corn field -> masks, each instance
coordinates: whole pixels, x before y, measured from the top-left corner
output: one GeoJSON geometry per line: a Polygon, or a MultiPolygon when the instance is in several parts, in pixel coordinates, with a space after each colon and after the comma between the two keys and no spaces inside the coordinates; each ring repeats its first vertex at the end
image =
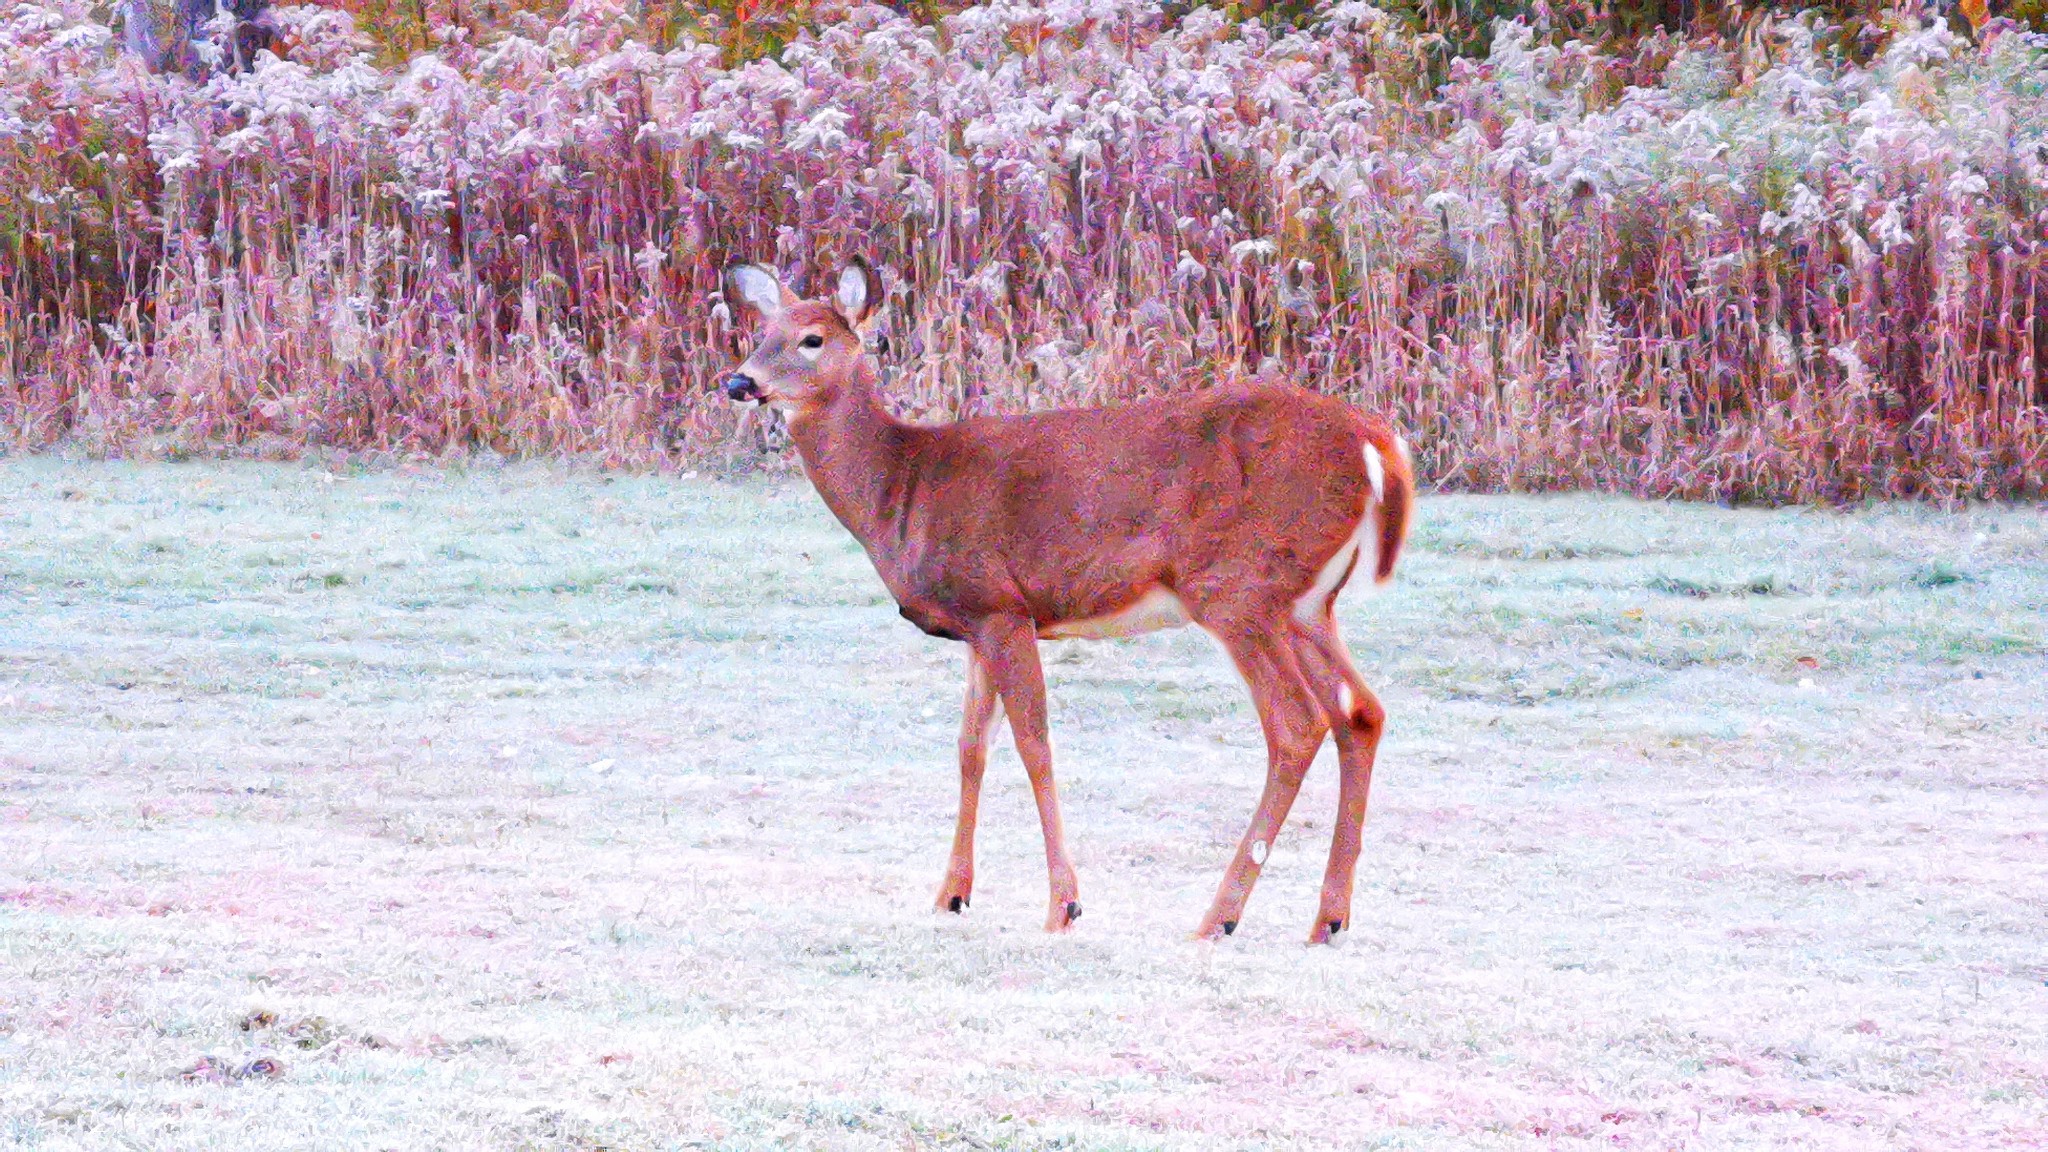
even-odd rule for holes
{"type": "Polygon", "coordinates": [[[577,0],[554,20],[527,14],[490,37],[449,26],[429,52],[386,66],[343,10],[279,8],[290,50],[204,81],[152,73],[120,49],[119,21],[72,0],[20,4],[0,19],[0,440],[21,451],[64,442],[109,455],[563,453],[624,465],[751,467],[765,438],[711,388],[749,338],[718,291],[728,261],[769,261],[820,291],[839,260],[866,255],[890,283],[885,369],[893,402],[921,420],[1110,402],[1248,376],[1282,377],[1389,412],[1410,432],[1424,477],[1448,489],[1590,488],[1729,501],[1957,500],[2043,494],[2048,475],[2048,47],[2024,28],[1994,20],[1971,39],[1902,11],[1888,17],[1876,49],[1814,14],[1761,20],[1729,42],[1656,33],[1610,50],[1518,23],[1497,24],[1485,59],[1444,58],[1409,24],[1363,2],[1325,3],[1293,29],[1121,0],[989,3],[926,21],[882,6],[818,7],[813,25],[754,58],[719,39],[716,16],[648,44],[643,11],[617,0],[577,0]]]}

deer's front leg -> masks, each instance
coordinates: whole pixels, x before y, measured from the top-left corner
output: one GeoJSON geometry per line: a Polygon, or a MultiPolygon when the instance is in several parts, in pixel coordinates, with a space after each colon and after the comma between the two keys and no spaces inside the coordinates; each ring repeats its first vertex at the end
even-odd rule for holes
{"type": "Polygon", "coordinates": [[[967,680],[958,750],[961,785],[959,813],[947,874],[937,895],[936,908],[940,911],[960,912],[970,905],[973,880],[973,854],[979,795],[986,763],[988,737],[992,729],[997,698],[987,667],[981,657],[969,648],[967,680]]]}
{"type": "Polygon", "coordinates": [[[1024,763],[1041,819],[1050,885],[1050,904],[1046,929],[1055,932],[1066,930],[1081,914],[1076,877],[1065,848],[1062,818],[1051,763],[1043,674],[1038,656],[1035,624],[1030,619],[1006,617],[985,622],[972,642],[977,655],[984,664],[1009,720],[1019,757],[1024,763]]]}

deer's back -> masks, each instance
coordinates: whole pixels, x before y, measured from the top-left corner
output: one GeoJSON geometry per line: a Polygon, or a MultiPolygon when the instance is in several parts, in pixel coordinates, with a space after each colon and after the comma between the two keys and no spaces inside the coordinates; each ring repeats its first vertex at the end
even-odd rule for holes
{"type": "Polygon", "coordinates": [[[1080,619],[1119,609],[1157,587],[1185,594],[1211,583],[1307,588],[1320,566],[1352,535],[1367,504],[1366,421],[1345,403],[1286,385],[1213,390],[1113,407],[974,419],[922,431],[912,469],[912,551],[898,559],[908,583],[957,600],[1013,599],[1008,603],[969,603],[976,611],[1029,611],[1041,621],[1080,619]]]}

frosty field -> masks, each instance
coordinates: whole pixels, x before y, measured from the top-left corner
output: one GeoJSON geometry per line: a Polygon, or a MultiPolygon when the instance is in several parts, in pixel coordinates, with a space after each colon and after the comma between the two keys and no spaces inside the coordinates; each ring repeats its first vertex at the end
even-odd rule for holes
{"type": "Polygon", "coordinates": [[[1071,936],[1046,936],[1040,835],[1015,755],[996,752],[984,801],[974,908],[963,918],[929,912],[951,836],[962,650],[911,629],[807,487],[524,467],[332,473],[310,465],[131,465],[36,458],[0,461],[0,1143],[18,1147],[511,1148],[2000,1148],[2048,1144],[2048,520],[2042,508],[1741,511],[1596,498],[1428,498],[1396,583],[1343,601],[1349,642],[1389,709],[1349,939],[1306,949],[1336,788],[1326,748],[1235,938],[1188,941],[1255,801],[1265,758],[1252,710],[1220,653],[1198,632],[1047,646],[1057,761],[1086,913],[1071,936]]]}

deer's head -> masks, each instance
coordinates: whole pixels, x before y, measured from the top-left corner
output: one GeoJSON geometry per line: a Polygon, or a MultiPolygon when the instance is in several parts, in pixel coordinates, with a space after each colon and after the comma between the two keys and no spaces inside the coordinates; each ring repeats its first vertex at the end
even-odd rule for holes
{"type": "Polygon", "coordinates": [[[859,258],[840,272],[833,295],[817,300],[802,300],[783,285],[771,269],[758,265],[737,265],[726,270],[727,296],[751,307],[761,318],[760,334],[752,354],[725,383],[728,398],[770,405],[792,416],[827,405],[848,382],[858,378],[864,352],[863,331],[874,318],[883,298],[879,275],[859,258]]]}

